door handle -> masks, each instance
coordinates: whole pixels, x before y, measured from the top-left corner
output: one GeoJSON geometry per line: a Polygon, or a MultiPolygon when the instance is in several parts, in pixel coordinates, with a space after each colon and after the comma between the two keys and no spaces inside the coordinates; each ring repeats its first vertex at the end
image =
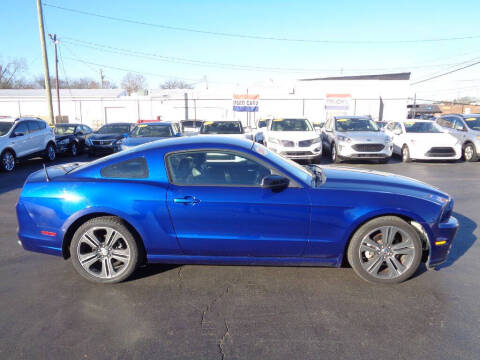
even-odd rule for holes
{"type": "Polygon", "coordinates": [[[192,196],[186,196],[183,198],[174,198],[174,203],[182,203],[186,205],[188,204],[192,204],[194,205],[200,203],[200,200],[192,196]]]}

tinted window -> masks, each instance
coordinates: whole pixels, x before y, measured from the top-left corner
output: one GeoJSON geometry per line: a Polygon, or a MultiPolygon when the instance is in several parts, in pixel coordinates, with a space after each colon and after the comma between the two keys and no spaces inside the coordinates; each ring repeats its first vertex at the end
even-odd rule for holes
{"type": "Polygon", "coordinates": [[[465,118],[465,121],[468,127],[469,128],[473,130],[480,130],[480,116],[476,115],[478,116],[469,116],[465,118]]]}
{"type": "Polygon", "coordinates": [[[438,133],[442,132],[439,128],[437,124],[432,122],[422,122],[408,121],[404,123],[406,133],[438,133]]]}
{"type": "Polygon", "coordinates": [[[118,178],[133,179],[148,178],[148,167],[145,158],[141,157],[124,161],[119,163],[107,166],[101,169],[101,176],[107,178],[118,178]]]}
{"type": "Polygon", "coordinates": [[[171,183],[182,185],[219,185],[230,186],[234,185],[241,186],[261,186],[262,179],[273,172],[269,168],[246,156],[235,152],[221,151],[194,151],[169,154],[166,161],[171,183]]]}
{"type": "Polygon", "coordinates": [[[121,134],[128,133],[132,130],[131,129],[130,125],[112,124],[108,124],[110,125],[105,125],[101,127],[98,131],[99,134],[121,134]]]}
{"type": "Polygon", "coordinates": [[[139,125],[132,131],[131,136],[134,137],[169,137],[173,136],[172,130],[170,126],[168,125],[139,125]]]}
{"type": "Polygon", "coordinates": [[[27,125],[30,133],[35,132],[41,130],[40,125],[37,121],[27,121],[27,125]]]}
{"type": "Polygon", "coordinates": [[[67,135],[74,134],[76,127],[77,126],[71,125],[57,125],[55,128],[55,134],[58,135],[67,135]]]}
{"type": "Polygon", "coordinates": [[[380,131],[376,123],[370,119],[366,118],[340,118],[335,120],[335,126],[336,130],[341,132],[360,131],[380,131]]]}
{"type": "Polygon", "coordinates": [[[272,121],[271,130],[274,131],[314,131],[310,123],[307,119],[275,119],[272,121]]]}
{"type": "Polygon", "coordinates": [[[243,129],[241,123],[238,121],[219,121],[215,122],[211,121],[207,121],[203,123],[200,133],[205,134],[239,134],[243,133],[243,129]]]}
{"type": "Polygon", "coordinates": [[[90,127],[83,125],[82,127],[84,134],[88,134],[92,132],[92,129],[90,127]]]}
{"type": "Polygon", "coordinates": [[[13,124],[13,122],[0,122],[0,136],[6,135],[12,126],[13,124]]]}
{"type": "Polygon", "coordinates": [[[36,121],[37,124],[40,130],[41,130],[45,129],[47,124],[45,123],[47,122],[41,121],[36,121]]]}
{"type": "Polygon", "coordinates": [[[14,130],[14,132],[28,134],[29,132],[29,130],[27,126],[26,121],[22,121],[24,122],[19,123],[14,130]]]}

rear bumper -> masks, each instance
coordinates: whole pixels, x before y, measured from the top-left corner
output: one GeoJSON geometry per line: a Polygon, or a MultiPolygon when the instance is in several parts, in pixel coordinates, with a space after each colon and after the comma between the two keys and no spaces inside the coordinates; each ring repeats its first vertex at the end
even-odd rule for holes
{"type": "Polygon", "coordinates": [[[435,225],[432,229],[433,233],[433,237],[430,241],[430,246],[431,246],[429,259],[427,263],[427,267],[434,267],[444,262],[447,258],[452,246],[454,238],[458,230],[459,226],[458,220],[452,216],[447,220],[449,221],[439,223],[435,225]]]}

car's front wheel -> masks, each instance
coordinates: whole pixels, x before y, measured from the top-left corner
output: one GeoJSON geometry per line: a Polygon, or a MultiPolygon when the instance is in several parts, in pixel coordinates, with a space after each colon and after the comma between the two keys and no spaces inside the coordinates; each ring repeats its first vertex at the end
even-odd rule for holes
{"type": "Polygon", "coordinates": [[[341,160],[338,155],[337,151],[336,144],[333,143],[331,146],[331,152],[330,150],[331,159],[332,163],[340,163],[341,161],[341,160]]]}
{"type": "Polygon", "coordinates": [[[70,252],[72,259],[73,265],[77,272],[88,280],[99,283],[118,283],[128,278],[136,269],[138,262],[138,246],[134,237],[130,231],[119,218],[107,216],[91,219],[78,228],[73,237],[70,247],[70,252]]]}
{"type": "Polygon", "coordinates": [[[2,153],[1,158],[1,167],[4,171],[9,172],[13,171],[15,167],[15,156],[12,151],[8,150],[6,150],[2,153]]]}
{"type": "Polygon", "coordinates": [[[464,146],[463,151],[463,156],[464,160],[469,162],[473,162],[478,160],[478,156],[476,152],[475,146],[471,143],[468,143],[464,146]]]}
{"type": "Polygon", "coordinates": [[[408,146],[406,145],[405,144],[402,148],[402,161],[405,162],[411,162],[410,152],[408,146]]]}
{"type": "Polygon", "coordinates": [[[378,283],[399,283],[408,279],[417,271],[422,257],[422,243],[415,229],[409,224],[402,219],[394,216],[385,216],[371,220],[359,228],[353,236],[349,245],[347,255],[349,263],[357,274],[366,281],[378,283]]]}

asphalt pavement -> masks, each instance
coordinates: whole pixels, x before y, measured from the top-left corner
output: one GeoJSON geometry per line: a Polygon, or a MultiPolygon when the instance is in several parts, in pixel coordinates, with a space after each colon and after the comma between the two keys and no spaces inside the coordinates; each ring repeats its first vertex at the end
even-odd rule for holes
{"type": "MultiPolygon", "coordinates": [[[[97,285],[88,282],[75,273],[70,262],[57,257],[24,251],[17,243],[14,207],[24,181],[29,173],[41,168],[42,160],[27,161],[10,174],[0,172],[0,359],[314,359],[480,359],[480,246],[479,241],[480,163],[428,163],[350,164],[346,166],[381,170],[412,177],[439,187],[456,198],[454,214],[459,220],[460,228],[448,261],[437,270],[427,271],[422,267],[412,279],[397,286],[372,285],[359,279],[351,269],[241,266],[187,266],[153,265],[140,269],[132,280],[116,285],[97,285]]],[[[86,156],[74,160],[88,161],[86,156]]]]}

